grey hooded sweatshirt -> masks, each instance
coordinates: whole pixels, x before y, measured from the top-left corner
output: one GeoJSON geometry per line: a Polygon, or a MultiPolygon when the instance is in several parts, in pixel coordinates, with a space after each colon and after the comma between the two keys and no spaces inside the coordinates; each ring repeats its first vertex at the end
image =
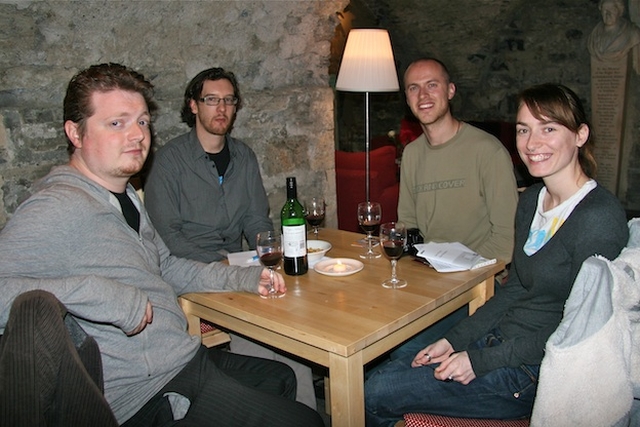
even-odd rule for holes
{"type": "Polygon", "coordinates": [[[138,234],[126,223],[117,200],[108,190],[68,166],[56,167],[34,187],[34,194],[21,205],[0,233],[0,334],[4,331],[11,305],[16,296],[29,290],[40,289],[53,293],[77,319],[86,332],[95,338],[100,348],[104,370],[105,396],[120,424],[130,418],[192,359],[200,345],[199,338],[188,335],[186,318],[177,301],[177,296],[188,292],[209,291],[257,291],[261,267],[231,267],[216,263],[206,264],[172,256],[150,221],[145,209],[131,186],[126,191],[140,210],[140,230],[138,234]],[[153,321],[139,334],[129,337],[125,333],[134,329],[143,319],[148,300],[153,306],[153,321]]]}

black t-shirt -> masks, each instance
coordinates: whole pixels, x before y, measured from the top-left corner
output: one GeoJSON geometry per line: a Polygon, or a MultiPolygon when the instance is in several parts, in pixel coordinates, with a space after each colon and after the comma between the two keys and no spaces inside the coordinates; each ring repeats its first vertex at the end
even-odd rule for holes
{"type": "Polygon", "coordinates": [[[225,144],[222,150],[218,153],[207,153],[210,160],[214,163],[219,175],[220,183],[222,183],[225,174],[227,169],[230,162],[230,151],[227,144],[225,144]]]}
{"type": "Polygon", "coordinates": [[[123,214],[129,226],[137,232],[139,232],[140,218],[140,214],[138,210],[125,191],[124,193],[118,193],[112,192],[119,202],[121,206],[123,214]]]}

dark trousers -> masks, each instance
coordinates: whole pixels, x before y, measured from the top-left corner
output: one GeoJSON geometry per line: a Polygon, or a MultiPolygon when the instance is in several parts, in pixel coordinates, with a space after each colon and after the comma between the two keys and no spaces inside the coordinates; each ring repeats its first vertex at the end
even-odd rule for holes
{"type": "Polygon", "coordinates": [[[240,355],[202,346],[196,355],[176,377],[172,380],[123,426],[128,427],[193,426],[254,426],[258,427],[279,426],[299,427],[304,426],[323,426],[323,421],[317,413],[305,405],[294,401],[296,393],[296,382],[294,373],[288,366],[279,362],[240,355]],[[167,393],[176,393],[189,399],[190,407],[183,419],[174,421],[167,393]]]}
{"type": "Polygon", "coordinates": [[[98,347],[94,339],[86,334],[64,307],[52,294],[42,291],[31,291],[20,295],[13,303],[4,333],[0,340],[0,426],[114,426],[118,425],[103,395],[102,365],[98,347]]]}

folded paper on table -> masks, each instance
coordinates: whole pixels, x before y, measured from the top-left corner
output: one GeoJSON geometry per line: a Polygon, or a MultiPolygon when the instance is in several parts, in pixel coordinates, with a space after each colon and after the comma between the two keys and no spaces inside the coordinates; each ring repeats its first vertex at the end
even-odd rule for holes
{"type": "Polygon", "coordinates": [[[426,259],[431,265],[435,269],[439,272],[453,272],[471,270],[496,263],[497,259],[488,259],[483,257],[470,249],[463,244],[458,242],[437,243],[433,242],[417,244],[414,245],[417,251],[417,256],[426,259]]]}
{"type": "Polygon", "coordinates": [[[259,258],[255,250],[251,251],[246,251],[242,252],[230,253],[227,256],[229,265],[246,266],[260,266],[259,258]]]}

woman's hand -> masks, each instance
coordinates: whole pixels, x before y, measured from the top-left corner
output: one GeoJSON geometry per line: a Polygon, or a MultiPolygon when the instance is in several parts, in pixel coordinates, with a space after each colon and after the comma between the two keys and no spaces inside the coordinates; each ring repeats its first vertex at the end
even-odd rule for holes
{"type": "Polygon", "coordinates": [[[476,378],[467,351],[451,354],[447,359],[441,362],[439,366],[434,370],[434,378],[444,381],[456,381],[464,385],[466,385],[476,378]]]}
{"type": "Polygon", "coordinates": [[[139,333],[146,328],[147,324],[152,323],[153,319],[153,309],[150,301],[147,301],[146,309],[145,314],[140,324],[133,330],[125,334],[130,337],[139,333]]]}
{"type": "Polygon", "coordinates": [[[427,365],[431,363],[439,363],[448,358],[454,351],[453,346],[444,338],[439,340],[417,353],[411,364],[413,368],[427,365]]]}
{"type": "MultiPolygon", "coordinates": [[[[265,268],[262,272],[260,278],[258,289],[258,293],[265,296],[269,294],[270,280],[270,274],[269,270],[265,268]]],[[[287,290],[283,276],[280,273],[274,272],[273,275],[274,288],[277,293],[286,293],[286,289],[287,290]]]]}

